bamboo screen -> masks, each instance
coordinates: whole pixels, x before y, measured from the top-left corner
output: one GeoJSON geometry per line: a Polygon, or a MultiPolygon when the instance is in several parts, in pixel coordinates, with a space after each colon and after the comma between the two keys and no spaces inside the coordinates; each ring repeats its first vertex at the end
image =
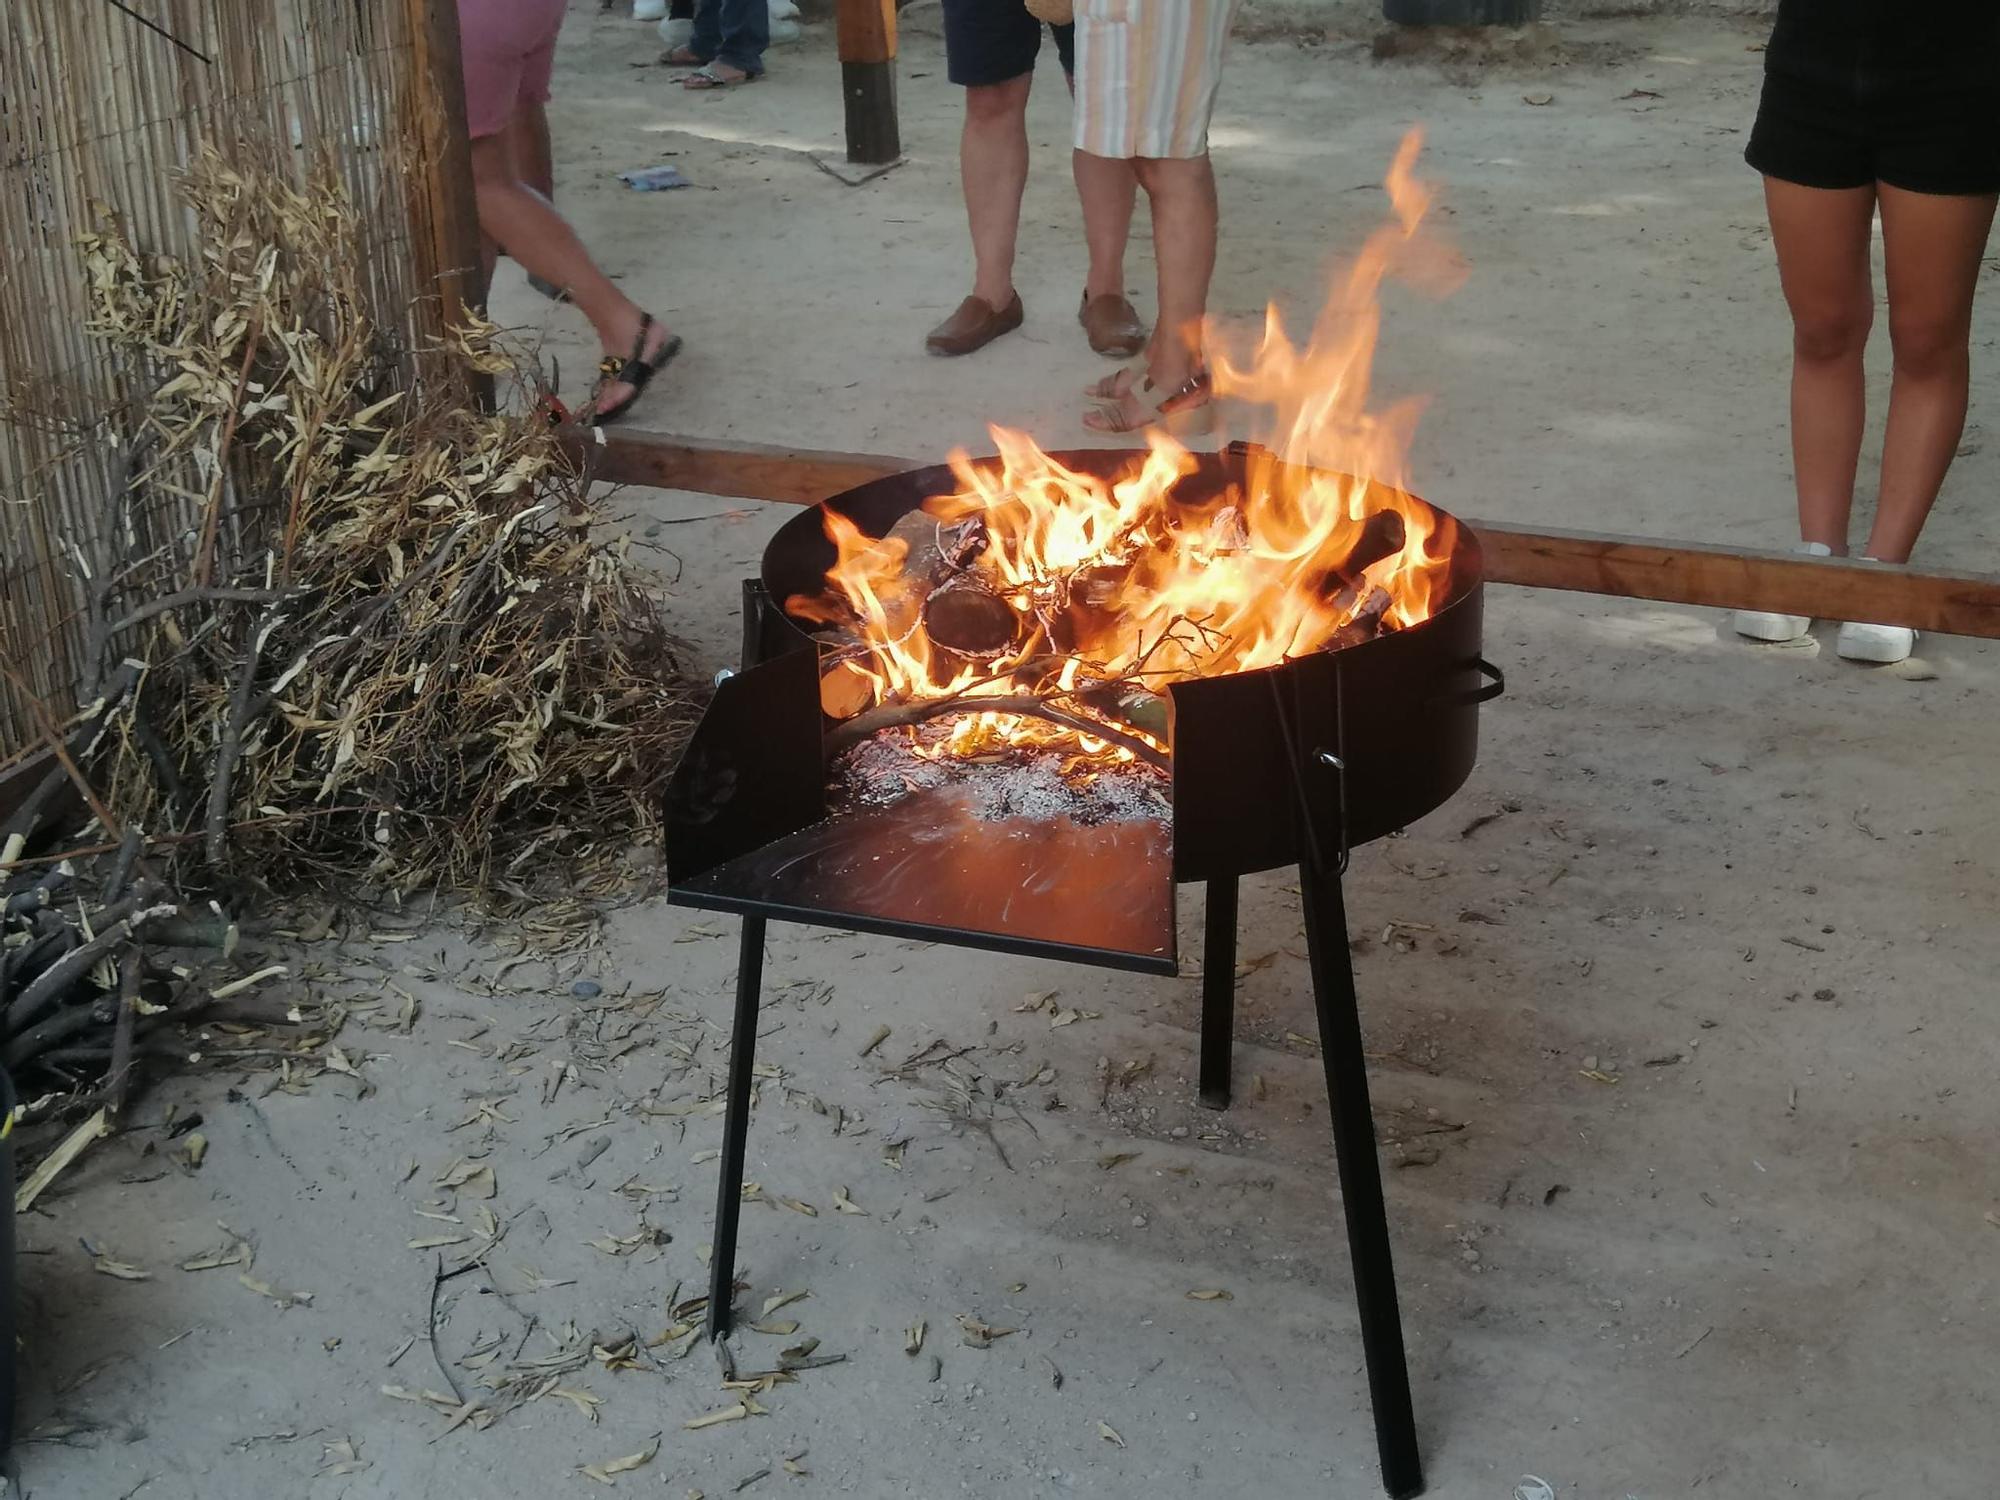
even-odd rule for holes
{"type": "MultiPolygon", "coordinates": [[[[119,368],[85,333],[84,269],[77,238],[112,218],[144,253],[197,254],[174,180],[206,142],[229,160],[301,173],[330,162],[355,204],[376,325],[405,331],[409,349],[423,348],[437,329],[439,246],[451,244],[444,196],[429,191],[449,154],[434,81],[440,0],[5,0],[0,5],[0,657],[56,722],[76,709],[74,664],[85,641],[85,574],[126,473],[137,382],[154,374],[119,368]]],[[[168,536],[193,523],[213,487],[227,483],[210,454],[186,454],[148,475],[151,535],[168,536]]],[[[43,741],[42,715],[17,683],[0,672],[0,767],[43,741]]]]}

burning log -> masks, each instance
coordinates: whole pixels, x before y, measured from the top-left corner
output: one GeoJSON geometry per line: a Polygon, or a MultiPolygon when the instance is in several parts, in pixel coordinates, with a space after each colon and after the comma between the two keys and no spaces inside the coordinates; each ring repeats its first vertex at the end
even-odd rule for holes
{"type": "Polygon", "coordinates": [[[975,576],[963,575],[938,587],[925,598],[921,613],[923,627],[933,644],[973,660],[992,660],[1013,651],[1020,639],[1022,616],[1012,605],[975,576]]]}

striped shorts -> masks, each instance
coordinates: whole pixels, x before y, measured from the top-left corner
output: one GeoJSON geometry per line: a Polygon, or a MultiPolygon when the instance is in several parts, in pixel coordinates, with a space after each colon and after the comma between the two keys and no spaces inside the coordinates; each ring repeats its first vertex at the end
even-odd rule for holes
{"type": "Polygon", "coordinates": [[[1206,155],[1208,130],[1236,0],[1075,0],[1075,148],[1106,158],[1194,158],[1206,155]]]}

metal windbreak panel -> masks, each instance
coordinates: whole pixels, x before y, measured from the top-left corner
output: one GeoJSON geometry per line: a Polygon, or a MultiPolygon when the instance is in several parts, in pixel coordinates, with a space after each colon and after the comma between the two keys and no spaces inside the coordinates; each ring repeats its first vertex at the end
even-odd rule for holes
{"type": "Polygon", "coordinates": [[[917,790],[886,806],[850,808],[672,886],[673,902],[1145,972],[1176,973],[1175,915],[1171,829],[1162,818],[1133,818],[1081,824],[1068,817],[997,816],[963,784],[917,790]]]}

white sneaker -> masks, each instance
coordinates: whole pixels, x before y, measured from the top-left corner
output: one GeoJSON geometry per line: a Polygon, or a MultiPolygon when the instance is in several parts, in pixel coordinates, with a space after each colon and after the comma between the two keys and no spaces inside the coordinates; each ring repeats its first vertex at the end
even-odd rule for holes
{"type": "MultiPolygon", "coordinates": [[[[1774,643],[1788,642],[1801,638],[1809,632],[1812,622],[1810,617],[1774,613],[1765,611],[1739,610],[1733,615],[1733,627],[1737,634],[1749,639],[1774,643]]],[[[1802,556],[1827,557],[1833,555],[1827,543],[1800,543],[1793,551],[1802,556]]]]}
{"type": "Polygon", "coordinates": [[[691,18],[672,18],[659,21],[658,33],[662,41],[670,51],[690,45],[693,32],[693,22],[691,18]]]}
{"type": "Polygon", "coordinates": [[[802,36],[802,29],[799,21],[787,19],[778,19],[774,17],[770,22],[768,40],[770,45],[784,45],[798,42],[802,36]]]}
{"type": "Polygon", "coordinates": [[[1906,627],[1856,622],[1848,622],[1841,625],[1837,639],[1837,653],[1842,659],[1869,664],[1892,664],[1902,662],[1911,655],[1918,633],[1906,627]]]}
{"type": "Polygon", "coordinates": [[[768,18],[773,23],[798,20],[800,15],[799,9],[794,0],[768,0],[767,6],[768,18]]]}
{"type": "Polygon", "coordinates": [[[635,21],[646,22],[657,22],[666,17],[669,8],[666,0],[633,0],[632,16],[635,21]]]}

